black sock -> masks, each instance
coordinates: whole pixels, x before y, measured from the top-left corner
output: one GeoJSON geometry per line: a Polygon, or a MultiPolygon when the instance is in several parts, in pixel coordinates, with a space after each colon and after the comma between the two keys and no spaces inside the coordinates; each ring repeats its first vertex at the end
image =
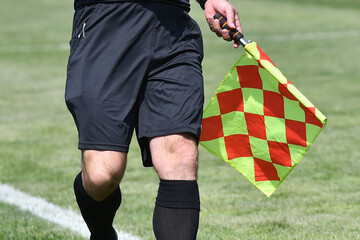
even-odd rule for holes
{"type": "Polygon", "coordinates": [[[199,216],[200,206],[198,186],[196,181],[167,181],[161,180],[155,206],[153,220],[153,228],[155,236],[157,240],[192,240],[196,239],[199,222],[199,216]]]}
{"type": "Polygon", "coordinates": [[[107,199],[100,202],[96,201],[88,195],[83,186],[82,182],[81,171],[75,179],[74,184],[74,190],[77,202],[80,209],[82,215],[91,233],[91,240],[113,240],[117,239],[115,230],[112,226],[113,222],[116,212],[120,205],[121,201],[121,194],[119,186],[107,199]]]}

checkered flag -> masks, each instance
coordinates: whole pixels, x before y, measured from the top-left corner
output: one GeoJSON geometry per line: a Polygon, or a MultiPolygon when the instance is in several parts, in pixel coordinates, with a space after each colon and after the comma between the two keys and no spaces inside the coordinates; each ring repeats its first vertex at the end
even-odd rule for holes
{"type": "Polygon", "coordinates": [[[258,46],[254,41],[244,46],[246,52],[237,62],[228,74],[205,109],[202,124],[202,132],[199,143],[208,150],[228,163],[239,171],[268,197],[272,194],[304,156],[326,123],[326,117],[299,91],[286,78],[264,52],[258,46]]]}

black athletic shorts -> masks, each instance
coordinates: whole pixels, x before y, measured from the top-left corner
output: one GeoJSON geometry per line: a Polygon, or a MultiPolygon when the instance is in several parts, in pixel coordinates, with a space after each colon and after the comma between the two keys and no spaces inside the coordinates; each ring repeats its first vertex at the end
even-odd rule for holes
{"type": "Polygon", "coordinates": [[[200,137],[203,102],[203,82],[201,64],[203,53],[202,39],[199,27],[183,8],[165,3],[143,2],[100,3],[83,7],[76,10],[74,18],[72,38],[70,42],[71,47],[67,71],[66,92],[65,96],[67,106],[73,117],[79,133],[79,149],[111,150],[115,151],[128,152],[130,142],[135,128],[142,155],[144,166],[152,166],[148,138],[179,133],[192,133],[197,141],[200,137]]]}

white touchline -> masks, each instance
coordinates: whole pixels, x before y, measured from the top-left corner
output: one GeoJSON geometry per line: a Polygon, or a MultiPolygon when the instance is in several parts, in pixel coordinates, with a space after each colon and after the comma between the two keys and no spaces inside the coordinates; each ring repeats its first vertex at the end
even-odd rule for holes
{"type": "MultiPolygon", "coordinates": [[[[4,184],[0,183],[0,201],[8,204],[16,206],[24,211],[28,211],[34,215],[41,218],[46,220],[57,224],[61,226],[79,234],[84,237],[89,238],[90,233],[88,229],[81,216],[72,210],[68,209],[64,209],[58,206],[48,202],[42,198],[31,196],[25,193],[15,189],[11,186],[4,184]]],[[[140,240],[140,238],[131,234],[122,231],[118,231],[118,240],[140,240]]]]}

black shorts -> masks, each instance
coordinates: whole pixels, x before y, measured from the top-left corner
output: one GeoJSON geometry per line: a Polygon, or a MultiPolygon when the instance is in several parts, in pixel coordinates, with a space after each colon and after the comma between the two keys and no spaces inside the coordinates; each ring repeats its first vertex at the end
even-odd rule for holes
{"type": "Polygon", "coordinates": [[[79,133],[79,149],[111,150],[115,151],[128,152],[130,142],[135,128],[142,154],[144,166],[151,166],[151,157],[149,149],[148,138],[179,133],[192,133],[197,141],[200,137],[203,102],[203,82],[201,64],[203,53],[202,39],[199,27],[191,18],[185,9],[172,5],[156,2],[120,2],[118,3],[103,3],[87,6],[76,10],[74,18],[72,38],[70,43],[71,47],[67,72],[66,92],[65,96],[68,109],[72,114],[79,133]]]}

